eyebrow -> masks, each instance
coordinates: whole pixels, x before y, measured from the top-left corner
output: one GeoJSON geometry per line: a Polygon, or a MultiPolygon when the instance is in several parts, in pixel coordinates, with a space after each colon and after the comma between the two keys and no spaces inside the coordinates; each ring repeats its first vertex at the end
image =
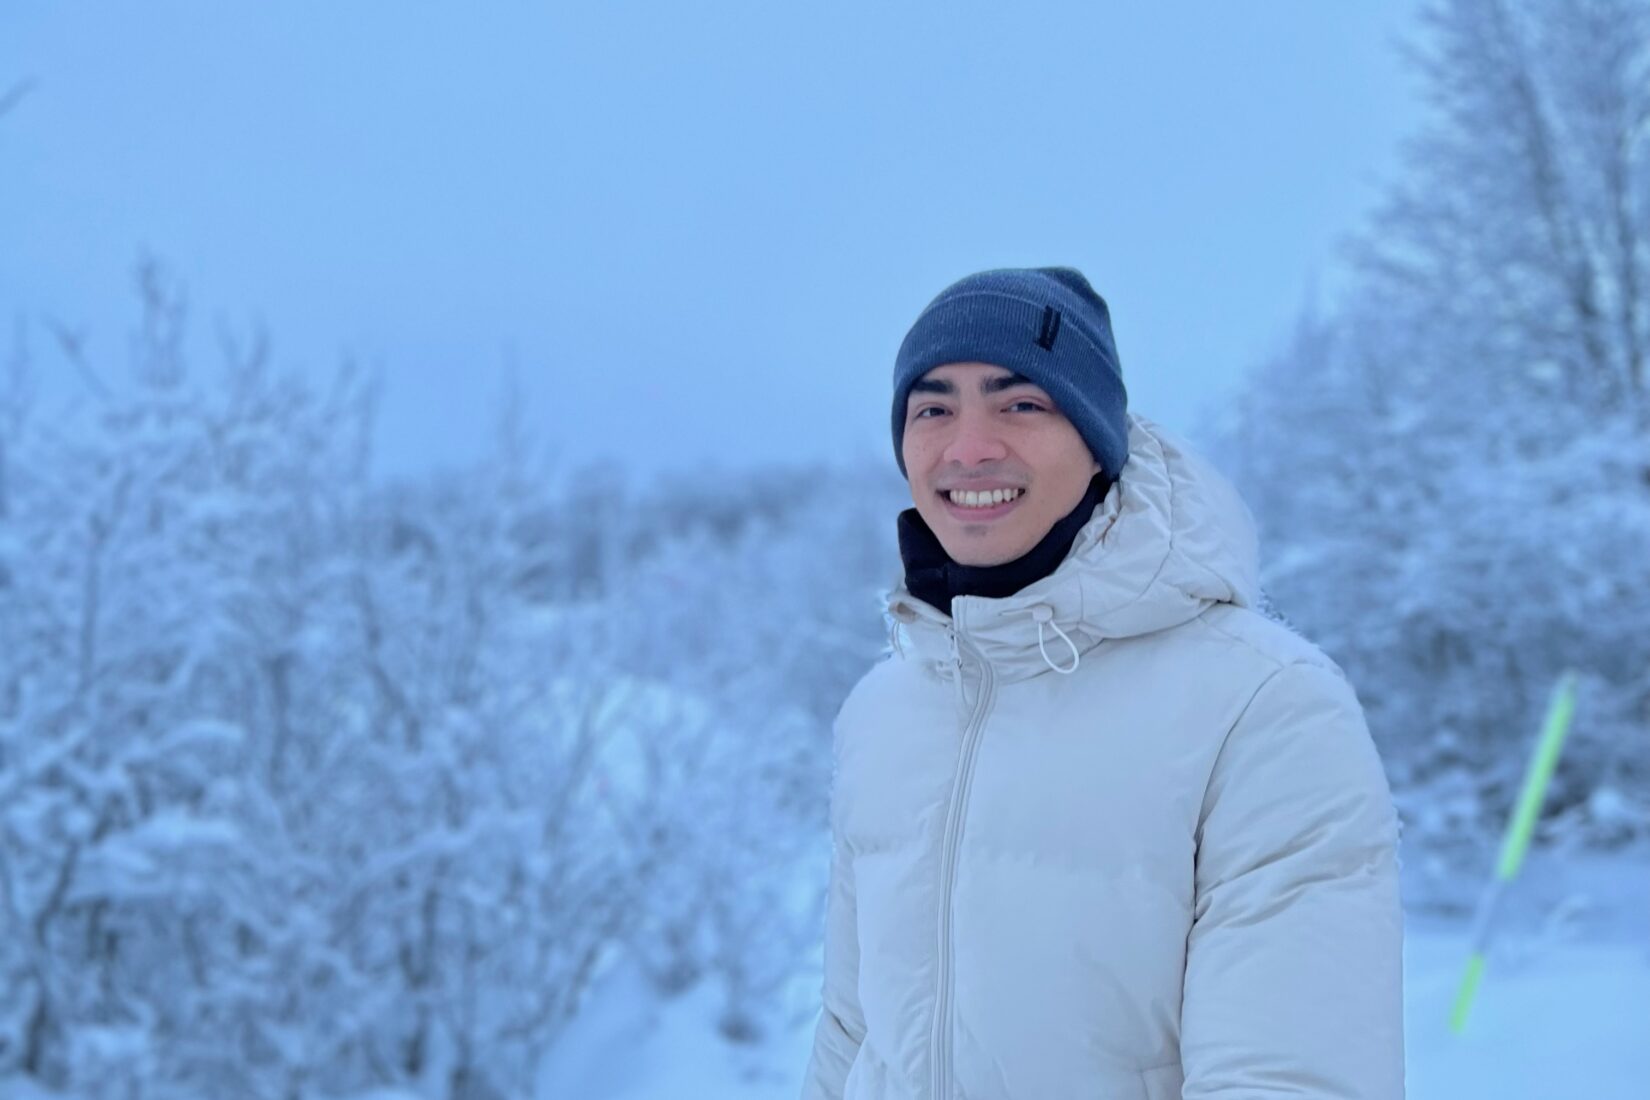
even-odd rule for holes
{"type": "MultiPolygon", "coordinates": [[[[1002,375],[992,375],[981,379],[980,392],[987,396],[1019,385],[1036,385],[1030,379],[1017,373],[1010,372],[1002,375]]],[[[922,378],[912,384],[910,392],[950,395],[956,393],[956,387],[948,380],[922,378]]]]}

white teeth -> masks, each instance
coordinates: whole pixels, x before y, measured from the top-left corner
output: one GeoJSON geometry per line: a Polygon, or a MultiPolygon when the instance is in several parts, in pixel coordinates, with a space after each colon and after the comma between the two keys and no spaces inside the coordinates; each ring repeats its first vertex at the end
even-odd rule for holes
{"type": "Polygon", "coordinates": [[[948,495],[953,504],[965,507],[988,507],[1017,498],[1022,493],[1021,489],[999,489],[983,492],[951,490],[948,495]]]}

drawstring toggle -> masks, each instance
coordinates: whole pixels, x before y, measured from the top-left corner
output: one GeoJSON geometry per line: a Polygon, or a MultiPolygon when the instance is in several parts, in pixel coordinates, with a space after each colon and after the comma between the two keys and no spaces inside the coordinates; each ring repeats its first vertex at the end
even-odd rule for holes
{"type": "Polygon", "coordinates": [[[1045,604],[1037,604],[1023,610],[1033,616],[1038,628],[1038,641],[1039,651],[1048,667],[1054,671],[1063,675],[1068,675],[1075,672],[1080,662],[1080,653],[1072,640],[1053,620],[1053,609],[1045,604]],[[1073,660],[1067,668],[1055,663],[1049,656],[1046,649],[1044,630],[1045,624],[1064,640],[1072,652],[1073,660]]]}

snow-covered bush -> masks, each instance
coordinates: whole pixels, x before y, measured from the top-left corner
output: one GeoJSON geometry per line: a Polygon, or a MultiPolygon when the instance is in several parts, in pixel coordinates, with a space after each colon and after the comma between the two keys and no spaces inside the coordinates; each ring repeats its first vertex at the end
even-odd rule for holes
{"type": "Polygon", "coordinates": [[[533,463],[515,400],[506,399],[495,452],[476,467],[387,484],[370,480],[367,460],[376,382],[346,370],[326,389],[273,371],[261,340],[236,347],[215,373],[187,369],[182,293],[152,264],[140,273],[145,307],[130,376],[108,379],[86,362],[83,400],[67,410],[38,407],[27,357],[16,357],[0,391],[0,1076],[87,1095],[297,1097],[385,1089],[444,1099],[520,1095],[593,986],[627,952],[665,987],[712,980],[723,994],[722,1031],[735,1039],[759,1034],[781,985],[808,963],[824,879],[807,868],[823,834],[829,721],[845,690],[881,647],[875,595],[889,564],[865,529],[864,484],[816,470],[718,479],[697,503],[673,484],[646,495],[585,470],[564,482],[533,463]],[[836,508],[804,511],[771,488],[803,476],[842,486],[836,508]]]}

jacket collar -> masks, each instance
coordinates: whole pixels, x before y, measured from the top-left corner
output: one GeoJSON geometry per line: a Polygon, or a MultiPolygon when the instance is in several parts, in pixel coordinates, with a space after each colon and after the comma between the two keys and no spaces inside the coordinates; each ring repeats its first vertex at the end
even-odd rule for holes
{"type": "Polygon", "coordinates": [[[1085,654],[1104,641],[1149,633],[1185,623],[1219,601],[1250,607],[1259,601],[1258,548],[1254,522],[1232,485],[1178,437],[1137,414],[1129,414],[1129,460],[1055,570],[1009,596],[957,595],[949,615],[913,595],[902,581],[884,595],[892,645],[904,652],[902,633],[917,653],[950,674],[957,640],[972,645],[1003,680],[1023,679],[1049,670],[1073,672],[1085,654]]]}

